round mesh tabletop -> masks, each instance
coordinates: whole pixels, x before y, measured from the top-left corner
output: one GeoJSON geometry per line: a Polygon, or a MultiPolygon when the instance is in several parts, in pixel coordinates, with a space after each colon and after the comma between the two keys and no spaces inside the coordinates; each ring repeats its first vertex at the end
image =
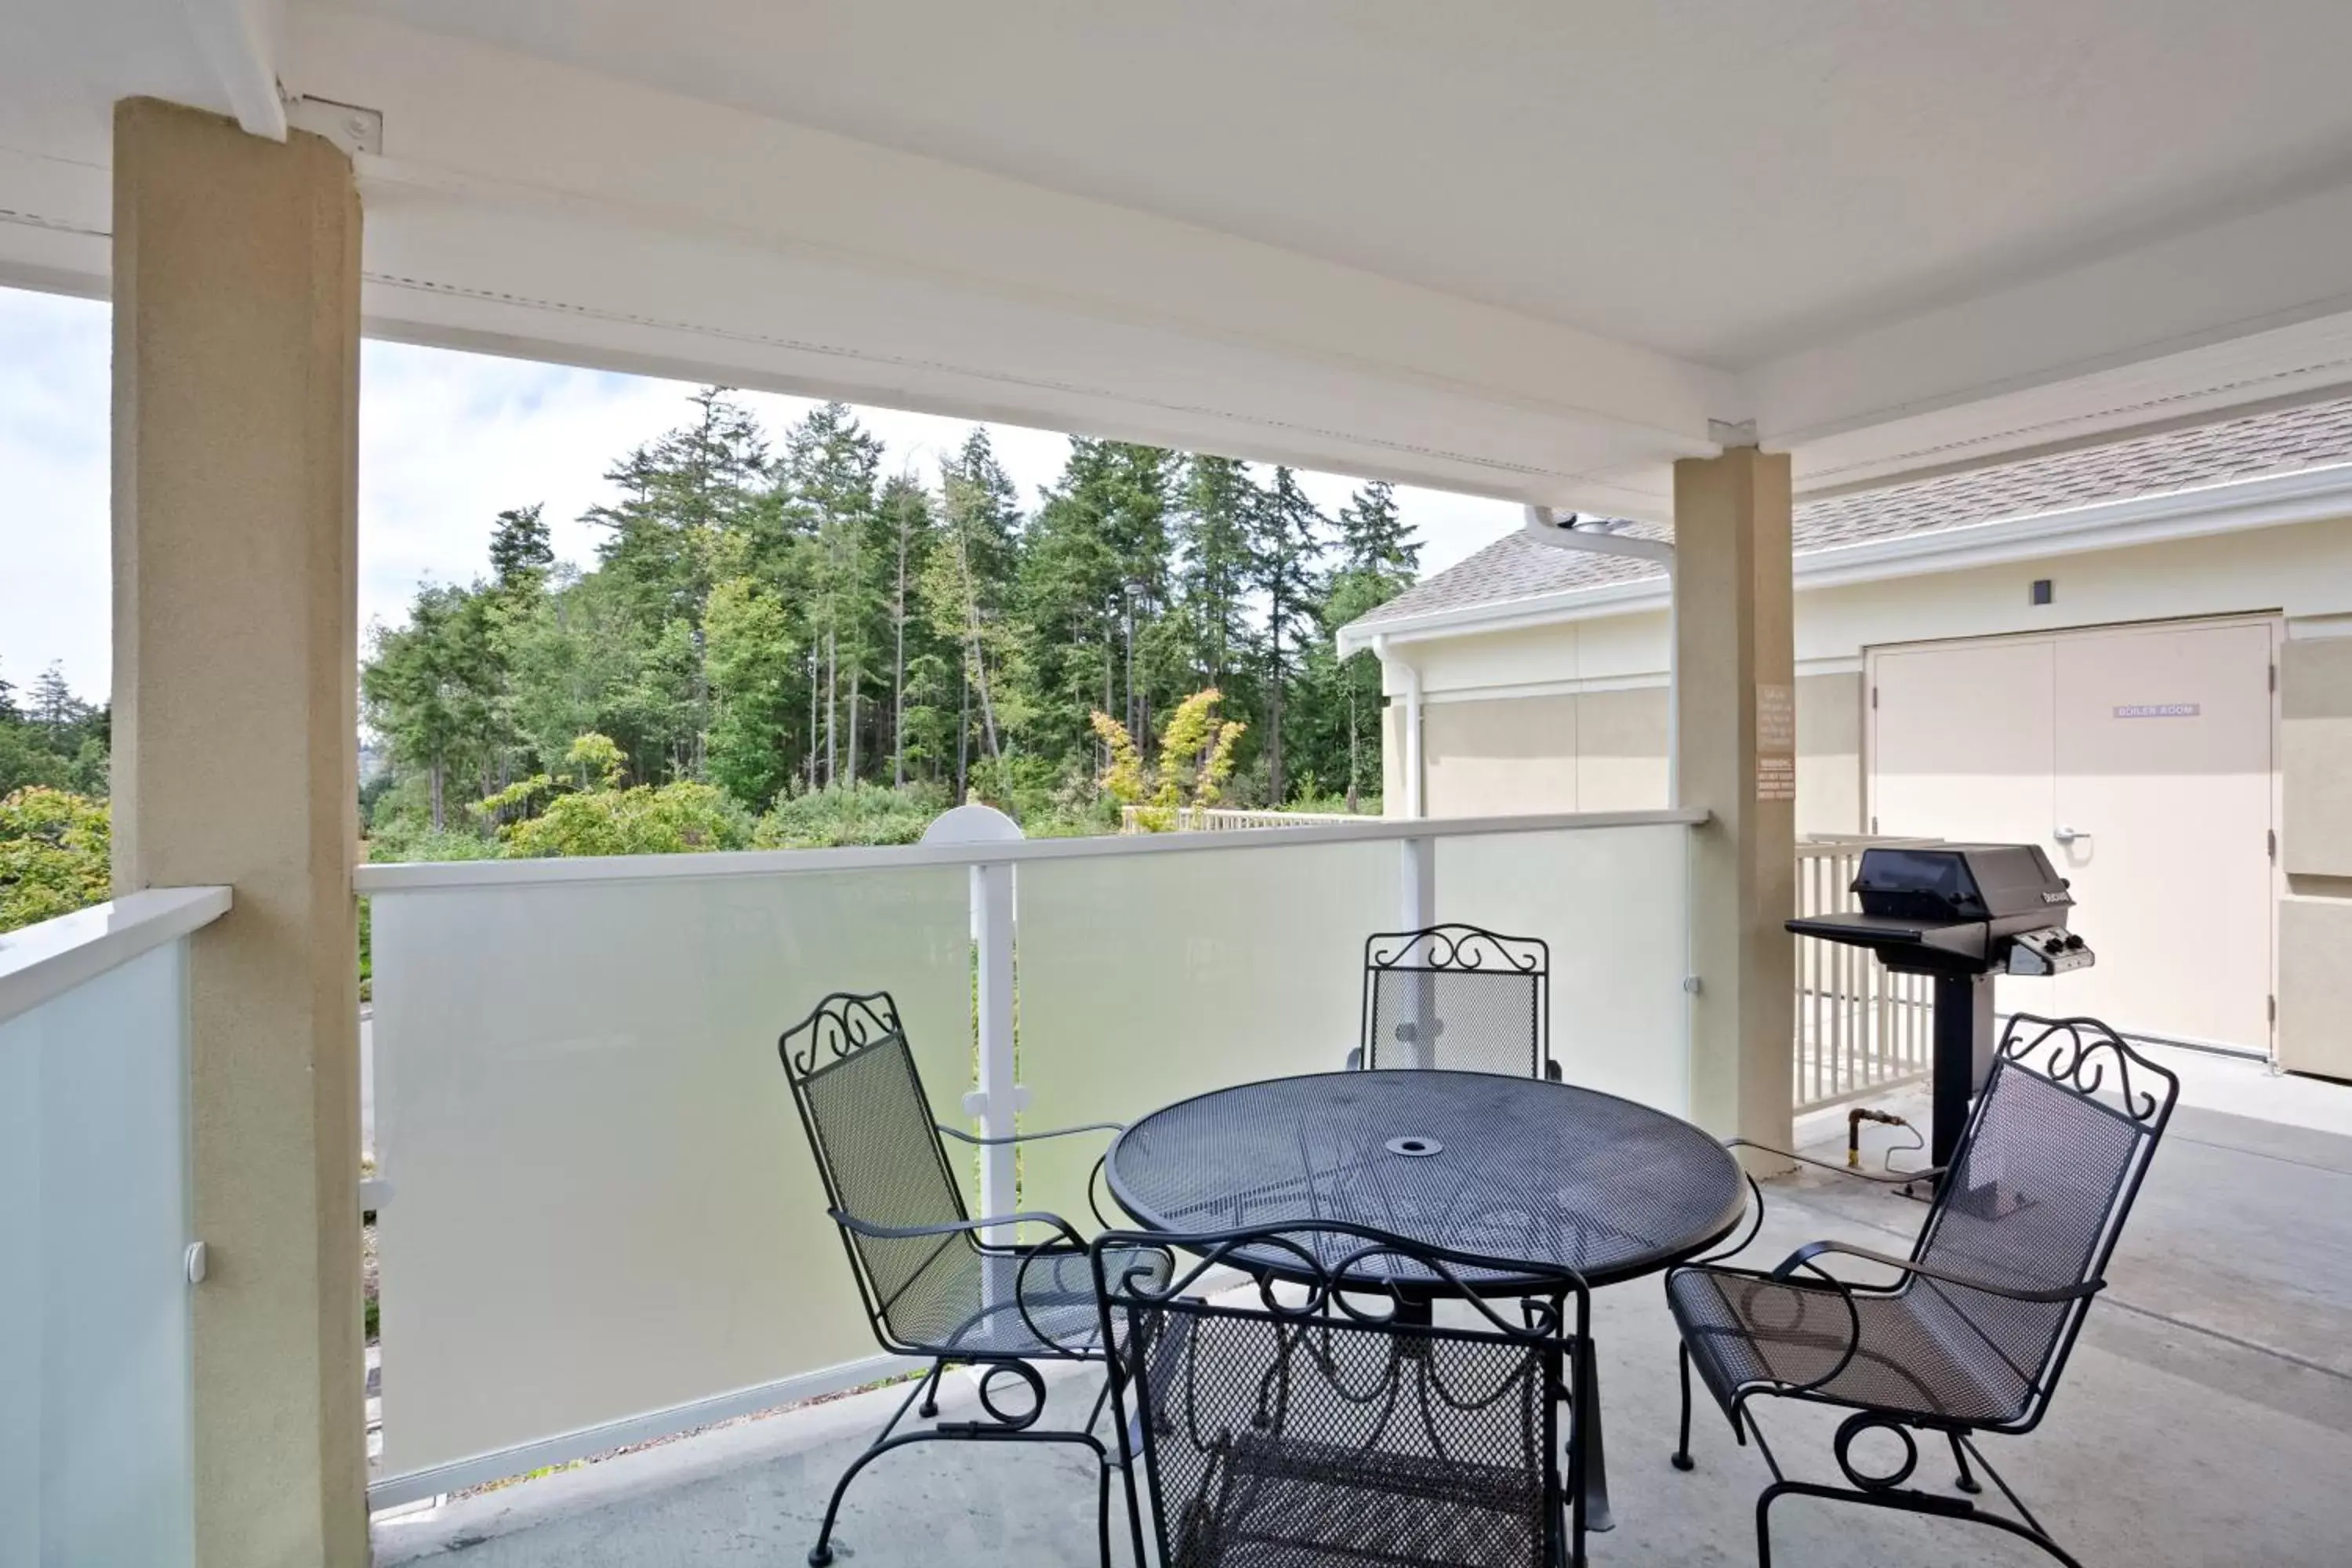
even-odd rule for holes
{"type": "MultiPolygon", "coordinates": [[[[1183,1235],[1320,1219],[1346,1221],[1481,1257],[1569,1266],[1596,1287],[1646,1273],[1688,1258],[1726,1235],[1746,1212],[1746,1184],[1732,1156],[1700,1129],[1662,1111],[1594,1090],[1521,1078],[1441,1070],[1375,1070],[1314,1075],[1231,1086],[1149,1114],[1118,1137],[1108,1157],[1107,1182],[1121,1206],[1145,1228],[1183,1235]]],[[[1495,1272],[1469,1283],[1507,1289],[1510,1277],[1495,1272]]],[[[1284,1273],[1279,1252],[1251,1260],[1284,1273]]]]}

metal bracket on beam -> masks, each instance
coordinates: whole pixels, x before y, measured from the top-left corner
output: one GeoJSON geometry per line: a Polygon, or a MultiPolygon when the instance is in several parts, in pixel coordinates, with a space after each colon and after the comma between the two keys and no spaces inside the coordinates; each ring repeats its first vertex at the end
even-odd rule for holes
{"type": "Polygon", "coordinates": [[[1736,422],[1710,419],[1708,423],[1708,439],[1727,448],[1757,447],[1759,439],[1756,422],[1752,419],[1736,422]]]}
{"type": "Polygon", "coordinates": [[[1622,524],[1613,520],[1586,520],[1572,512],[1563,515],[1551,507],[1531,506],[1525,507],[1523,531],[1546,546],[1652,561],[1671,567],[1675,556],[1672,542],[1618,532],[1622,524]]]}
{"type": "Polygon", "coordinates": [[[286,116],[289,126],[321,136],[350,155],[382,154],[383,116],[380,110],[314,98],[296,96],[288,100],[286,116]]]}

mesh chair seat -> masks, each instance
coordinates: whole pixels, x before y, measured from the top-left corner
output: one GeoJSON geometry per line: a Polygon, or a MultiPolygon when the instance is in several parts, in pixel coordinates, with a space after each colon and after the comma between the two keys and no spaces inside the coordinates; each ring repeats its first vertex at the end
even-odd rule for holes
{"type": "Polygon", "coordinates": [[[1525,1468],[1370,1450],[1244,1431],[1226,1448],[1206,1482],[1213,1491],[1185,1505],[1173,1568],[1362,1568],[1366,1563],[1459,1564],[1543,1561],[1543,1478],[1525,1468]]]}
{"type": "Polygon", "coordinates": [[[1835,1288],[1795,1279],[1780,1283],[1737,1270],[1694,1268],[1676,1271],[1668,1280],[1667,1299],[1701,1377],[1718,1399],[1729,1404],[1744,1387],[1812,1384],[1836,1369],[1851,1342],[1856,1348],[1850,1361],[1812,1392],[1822,1399],[1856,1406],[1979,1426],[1999,1426],[2021,1416],[2029,1397],[2028,1384],[1938,1287],[1918,1284],[1894,1293],[1853,1292],[1852,1316],[1835,1288]]]}
{"type": "MultiPolygon", "coordinates": [[[[942,1237],[936,1260],[920,1270],[889,1310],[890,1328],[909,1346],[930,1355],[978,1359],[1045,1357],[1100,1352],[1101,1321],[1088,1255],[1082,1250],[1034,1252],[1025,1258],[982,1253],[964,1234],[942,1237]]],[[[1148,1280],[1165,1280],[1170,1260],[1160,1249],[1118,1249],[1113,1265],[1148,1280]]]]}

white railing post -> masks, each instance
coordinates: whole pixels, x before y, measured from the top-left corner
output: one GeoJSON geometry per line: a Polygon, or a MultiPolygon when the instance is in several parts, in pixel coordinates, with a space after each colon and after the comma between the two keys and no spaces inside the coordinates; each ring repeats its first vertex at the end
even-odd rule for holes
{"type": "MultiPolygon", "coordinates": [[[[970,873],[978,961],[977,1011],[977,1088],[965,1100],[966,1111],[977,1117],[983,1138],[1009,1138],[1013,1134],[1022,1095],[1015,1082],[1014,1041],[1014,868],[1008,863],[975,865],[970,873]]],[[[1013,1213],[1017,1207],[1015,1148],[1008,1142],[982,1147],[980,1203],[983,1216],[1013,1213]]],[[[1010,1243],[1014,1237],[1001,1226],[985,1233],[991,1242],[1010,1243]]]]}
{"type": "MultiPolygon", "coordinates": [[[[1420,931],[1437,924],[1436,901],[1435,841],[1428,837],[1401,840],[1400,892],[1402,930],[1420,931]]],[[[1429,1068],[1436,1064],[1434,987],[1426,974],[1407,975],[1414,1025],[1407,1059],[1412,1067],[1429,1068]]]]}
{"type": "MultiPolygon", "coordinates": [[[[962,1098],[963,1110],[978,1121],[982,1138],[1010,1139],[1025,1096],[1014,1078],[1014,972],[1015,924],[1014,868],[1008,861],[977,861],[970,868],[971,933],[977,956],[976,1020],[977,1055],[974,1089],[962,1098]]],[[[1017,823],[993,807],[970,804],[952,808],[931,822],[921,838],[926,846],[1016,842],[1024,837],[1017,823]]],[[[981,1161],[980,1213],[984,1218],[1017,1211],[1017,1160],[1013,1144],[983,1144],[981,1161]]],[[[983,1236],[993,1244],[1014,1241],[1011,1227],[990,1227],[983,1236]]]]}

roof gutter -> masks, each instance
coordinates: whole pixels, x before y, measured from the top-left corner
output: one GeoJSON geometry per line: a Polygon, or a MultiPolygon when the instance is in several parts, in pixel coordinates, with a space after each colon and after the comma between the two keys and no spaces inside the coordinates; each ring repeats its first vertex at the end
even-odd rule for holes
{"type": "MultiPolygon", "coordinates": [[[[2333,519],[2352,514],[2352,464],[2337,464],[2293,473],[1803,552],[1794,558],[1794,584],[1800,591],[1833,587],[2333,519]]],[[[1394,645],[1671,608],[1671,589],[1664,574],[1612,583],[1343,626],[1338,637],[1342,657],[1368,645],[1376,634],[1394,645]]]]}

